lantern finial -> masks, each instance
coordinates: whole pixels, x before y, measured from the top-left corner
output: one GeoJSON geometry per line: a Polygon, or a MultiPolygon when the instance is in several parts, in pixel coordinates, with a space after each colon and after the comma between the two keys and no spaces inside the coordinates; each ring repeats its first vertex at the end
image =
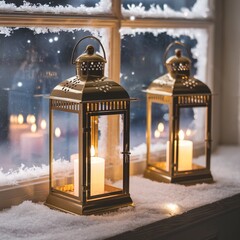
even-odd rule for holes
{"type": "Polygon", "coordinates": [[[88,45],[86,48],[86,49],[85,53],[86,51],[88,55],[93,55],[95,51],[94,47],[92,45],[88,45]]]}

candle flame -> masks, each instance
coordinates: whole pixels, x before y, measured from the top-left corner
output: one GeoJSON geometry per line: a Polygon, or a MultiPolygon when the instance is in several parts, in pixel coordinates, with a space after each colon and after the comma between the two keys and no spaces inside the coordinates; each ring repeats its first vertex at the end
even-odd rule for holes
{"type": "Polygon", "coordinates": [[[164,131],[164,125],[161,121],[158,125],[158,130],[160,133],[164,131]]]}
{"type": "Polygon", "coordinates": [[[55,135],[58,139],[61,135],[61,131],[59,127],[58,127],[56,128],[55,129],[55,135]]]}
{"type": "Polygon", "coordinates": [[[19,113],[18,118],[17,120],[18,124],[23,124],[24,120],[24,118],[22,114],[20,114],[19,113]]]}
{"type": "Polygon", "coordinates": [[[184,140],[184,135],[185,135],[183,130],[180,130],[178,136],[179,134],[179,140],[184,140]]]}
{"type": "Polygon", "coordinates": [[[37,131],[37,125],[36,124],[32,124],[31,127],[31,132],[34,133],[37,131]]]}
{"type": "Polygon", "coordinates": [[[45,130],[46,128],[46,126],[47,124],[45,119],[42,119],[40,124],[41,128],[41,129],[45,130]]]}
{"type": "Polygon", "coordinates": [[[91,150],[90,148],[91,156],[92,157],[96,156],[95,155],[95,149],[93,145],[91,145],[91,150]]]}

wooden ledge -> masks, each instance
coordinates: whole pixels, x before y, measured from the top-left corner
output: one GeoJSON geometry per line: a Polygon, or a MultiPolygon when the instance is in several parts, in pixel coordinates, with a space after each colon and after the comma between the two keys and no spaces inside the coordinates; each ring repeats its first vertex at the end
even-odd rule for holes
{"type": "Polygon", "coordinates": [[[134,239],[139,240],[189,240],[240,240],[240,193],[231,197],[226,198],[210,204],[194,209],[182,214],[162,220],[153,223],[136,229],[132,231],[130,231],[108,238],[108,240],[130,240],[134,239]]]}

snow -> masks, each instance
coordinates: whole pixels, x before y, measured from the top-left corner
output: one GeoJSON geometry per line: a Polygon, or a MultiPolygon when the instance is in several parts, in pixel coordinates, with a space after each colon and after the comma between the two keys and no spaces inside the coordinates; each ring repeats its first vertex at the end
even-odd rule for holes
{"type": "Polygon", "coordinates": [[[82,239],[80,240],[101,239],[115,235],[168,217],[188,211],[192,209],[236,194],[240,192],[240,158],[240,146],[221,146],[212,156],[212,172],[215,182],[211,184],[199,184],[187,187],[182,185],[160,183],[145,179],[141,176],[132,176],[130,180],[130,190],[131,196],[135,204],[135,207],[122,208],[115,212],[109,213],[99,216],[77,216],[49,209],[41,203],[34,203],[26,201],[19,205],[2,211],[0,214],[0,228],[1,240],[5,240],[9,239],[14,240],[26,239],[33,240],[82,239]]]}
{"type": "Polygon", "coordinates": [[[26,1],[23,1],[23,3],[20,7],[16,7],[16,5],[11,3],[5,3],[5,1],[0,1],[0,12],[17,12],[38,13],[43,13],[60,14],[64,13],[65,14],[74,14],[81,15],[81,14],[85,15],[102,14],[110,13],[112,4],[111,5],[111,0],[101,0],[94,6],[96,7],[87,7],[81,3],[78,7],[74,7],[70,5],[65,6],[59,5],[55,7],[52,7],[47,4],[42,5],[40,4],[32,4],[26,1]]]}
{"type": "Polygon", "coordinates": [[[122,7],[122,13],[124,17],[129,17],[131,20],[136,18],[133,17],[148,18],[185,18],[189,19],[196,18],[207,18],[212,16],[213,15],[212,10],[209,6],[209,0],[198,0],[191,9],[186,8],[182,7],[180,11],[176,11],[172,9],[166,4],[164,4],[162,9],[158,4],[151,4],[149,10],[146,10],[143,4],[139,3],[138,5],[134,4],[128,4],[126,9],[122,7]]]}

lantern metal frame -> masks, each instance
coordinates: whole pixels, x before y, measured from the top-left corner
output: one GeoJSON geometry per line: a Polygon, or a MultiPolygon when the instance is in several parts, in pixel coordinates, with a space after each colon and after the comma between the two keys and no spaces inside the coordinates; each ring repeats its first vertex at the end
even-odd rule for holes
{"type": "MultiPolygon", "coordinates": [[[[146,91],[147,105],[147,129],[146,133],[147,153],[147,165],[144,173],[144,177],[161,182],[186,184],[186,185],[195,183],[206,182],[210,183],[214,181],[210,169],[211,147],[211,122],[212,100],[211,92],[207,85],[199,80],[189,76],[187,77],[189,68],[183,75],[178,75],[175,73],[168,73],[156,79],[151,83],[146,91]],[[202,107],[206,109],[205,130],[205,141],[204,146],[199,150],[205,152],[205,167],[194,165],[192,169],[178,171],[179,142],[180,108],[189,108],[193,107],[202,107]],[[169,110],[169,163],[168,170],[166,170],[166,166],[158,167],[151,163],[151,151],[150,147],[151,143],[152,106],[152,105],[154,103],[167,105],[169,110]],[[193,86],[188,84],[194,82],[193,86]]],[[[186,47],[185,45],[180,42],[171,43],[166,50],[163,58],[166,59],[167,53],[172,46],[176,44],[186,47]]]]}
{"type": "Polygon", "coordinates": [[[74,47],[72,55],[72,63],[75,50],[78,44],[84,39],[89,38],[97,40],[102,48],[104,55],[103,60],[99,55],[95,55],[91,46],[86,47],[91,51],[79,56],[75,62],[77,75],[64,81],[55,87],[51,94],[49,106],[50,112],[49,116],[50,130],[50,149],[49,153],[50,169],[50,189],[48,197],[45,203],[49,207],[63,211],[81,215],[98,214],[108,211],[114,210],[121,207],[129,206],[133,206],[133,202],[130,196],[129,189],[129,162],[130,158],[129,145],[130,106],[131,99],[125,89],[115,82],[103,76],[104,72],[104,64],[106,61],[105,51],[100,41],[96,38],[92,36],[87,36],[79,40],[80,41],[74,47]],[[96,119],[102,115],[106,116],[113,115],[123,116],[123,150],[122,148],[123,182],[122,189],[118,189],[100,194],[92,196],[90,191],[91,185],[91,155],[90,150],[92,145],[98,148],[98,126],[96,119]],[[78,156],[79,166],[79,190],[78,188],[79,196],[75,196],[58,190],[52,186],[53,176],[53,112],[54,110],[78,114],[78,146],[79,152],[78,156]],[[102,65],[98,62],[103,62],[100,74],[97,76],[96,72],[87,69],[82,67],[84,65],[93,64],[94,58],[98,65],[102,65]],[[83,75],[83,69],[85,72],[83,75]]]}

